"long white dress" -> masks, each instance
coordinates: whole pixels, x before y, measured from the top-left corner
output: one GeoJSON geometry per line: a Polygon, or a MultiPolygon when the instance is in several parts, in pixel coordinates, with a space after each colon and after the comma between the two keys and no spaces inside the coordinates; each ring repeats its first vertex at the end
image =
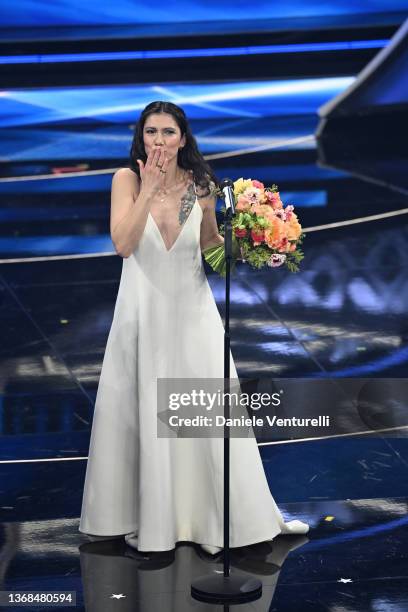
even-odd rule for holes
{"type": "MultiPolygon", "coordinates": [[[[143,234],[133,254],[124,260],[113,320],[106,347],[94,411],[79,530],[83,533],[103,536],[137,533],[137,548],[141,551],[161,551],[173,549],[178,540],[223,547],[223,438],[157,438],[156,386],[158,377],[223,378],[224,328],[205,274],[200,247],[200,228],[203,212],[197,198],[173,245],[167,249],[156,222],[149,213],[143,234]]],[[[230,547],[236,547],[272,539],[282,532],[285,524],[270,492],[254,436],[247,438],[230,438],[230,547]]],[[[231,355],[231,378],[237,378],[237,372],[231,355]]]]}

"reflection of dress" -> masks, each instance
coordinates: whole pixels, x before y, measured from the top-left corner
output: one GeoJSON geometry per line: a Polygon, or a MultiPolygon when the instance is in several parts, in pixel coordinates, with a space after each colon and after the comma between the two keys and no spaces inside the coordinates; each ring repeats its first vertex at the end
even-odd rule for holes
{"type": "MultiPolygon", "coordinates": [[[[223,325],[204,271],[200,247],[200,226],[203,213],[197,198],[171,249],[167,250],[157,225],[150,213],[141,240],[132,255],[123,261],[122,273],[113,320],[107,344],[95,405],[79,530],[86,534],[111,535],[138,533],[138,549],[142,551],[171,550],[177,541],[190,541],[217,546],[223,546],[223,438],[157,438],[156,377],[204,378],[223,378],[223,325]]],[[[281,532],[283,519],[270,493],[255,438],[231,438],[230,546],[235,547],[271,539],[281,532]]],[[[231,355],[231,378],[238,377],[231,355]]]]}
{"type": "MultiPolygon", "coordinates": [[[[207,574],[220,568],[219,563],[198,554],[192,545],[180,545],[175,552],[158,554],[159,558],[139,555],[120,542],[111,541],[106,548],[103,543],[86,543],[80,546],[80,561],[84,603],[86,612],[171,612],[191,609],[195,612],[209,612],[223,608],[216,605],[209,607],[208,603],[197,601],[187,603],[187,593],[191,587],[191,582],[195,577],[207,574]],[[119,600],[112,598],[112,593],[126,595],[119,600]]],[[[292,551],[299,549],[294,555],[298,556],[302,551],[300,547],[308,542],[308,537],[300,536],[288,538],[281,536],[271,542],[258,545],[254,547],[237,549],[231,552],[231,562],[232,572],[237,569],[265,582],[261,598],[253,602],[235,607],[231,606],[231,610],[238,610],[242,612],[264,612],[271,609],[278,609],[271,604],[278,581],[280,571],[288,555],[292,556],[292,551]]],[[[298,609],[299,592],[295,589],[285,589],[285,599],[291,610],[298,609]]],[[[289,567],[296,567],[296,560],[289,558],[289,567]]]]}

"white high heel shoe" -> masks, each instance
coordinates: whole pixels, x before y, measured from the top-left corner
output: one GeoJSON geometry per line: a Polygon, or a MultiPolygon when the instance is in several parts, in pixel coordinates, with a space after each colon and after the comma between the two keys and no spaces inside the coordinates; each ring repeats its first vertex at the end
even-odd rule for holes
{"type": "Polygon", "coordinates": [[[130,533],[125,535],[125,542],[131,547],[137,550],[138,539],[137,532],[132,532],[130,533]]]}
{"type": "Polygon", "coordinates": [[[295,535],[305,534],[309,532],[309,526],[308,524],[296,519],[297,520],[292,520],[288,522],[285,522],[280,525],[281,529],[281,534],[297,534],[295,535]]]}
{"type": "Polygon", "coordinates": [[[204,544],[200,544],[201,548],[208,553],[212,555],[214,555],[218,553],[223,549],[220,547],[204,544]]]}

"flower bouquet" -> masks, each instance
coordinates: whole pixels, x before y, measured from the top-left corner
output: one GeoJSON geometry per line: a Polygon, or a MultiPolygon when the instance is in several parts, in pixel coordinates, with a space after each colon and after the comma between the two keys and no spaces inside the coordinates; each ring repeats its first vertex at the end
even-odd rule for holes
{"type": "MultiPolygon", "coordinates": [[[[303,239],[302,228],[292,205],[284,206],[280,198],[278,187],[274,185],[266,189],[263,184],[256,180],[241,178],[234,182],[235,213],[232,217],[232,250],[233,258],[231,264],[232,269],[237,260],[241,259],[255,269],[259,269],[265,266],[276,267],[285,264],[291,272],[298,272],[299,264],[304,256],[299,247],[303,239]]],[[[206,249],[203,253],[206,261],[220,276],[225,276],[224,244],[206,249]]],[[[221,225],[220,234],[224,234],[224,229],[221,225]]],[[[222,196],[222,192],[218,190],[217,195],[222,196]]]]}

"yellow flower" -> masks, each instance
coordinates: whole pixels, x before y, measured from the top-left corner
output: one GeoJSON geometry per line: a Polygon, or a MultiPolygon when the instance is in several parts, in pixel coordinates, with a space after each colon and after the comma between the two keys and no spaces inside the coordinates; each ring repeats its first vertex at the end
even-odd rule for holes
{"type": "Polygon", "coordinates": [[[235,197],[237,197],[243,193],[245,192],[245,191],[248,187],[252,187],[252,180],[250,179],[246,179],[246,180],[241,177],[242,178],[240,178],[234,182],[234,191],[235,197]]]}

